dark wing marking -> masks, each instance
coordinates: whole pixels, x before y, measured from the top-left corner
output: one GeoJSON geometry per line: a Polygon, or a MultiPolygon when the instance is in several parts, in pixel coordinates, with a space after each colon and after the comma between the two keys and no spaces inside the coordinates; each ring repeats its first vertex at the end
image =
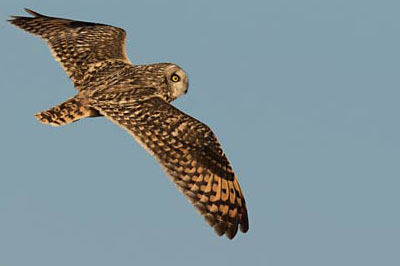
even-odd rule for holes
{"type": "Polygon", "coordinates": [[[112,121],[124,128],[134,136],[136,140],[144,146],[146,150],[157,158],[179,190],[183,192],[189,201],[193,203],[209,224],[214,228],[218,235],[225,235],[231,239],[236,235],[239,225],[242,232],[247,232],[249,226],[246,206],[244,198],[237,179],[215,136],[208,126],[182,112],[160,98],[155,96],[145,97],[139,89],[136,99],[131,98],[132,91],[114,93],[113,95],[104,95],[100,98],[91,101],[90,105],[112,121]]]}
{"type": "Polygon", "coordinates": [[[41,37],[46,40],[54,56],[60,63],[77,88],[78,88],[86,72],[91,64],[111,59],[124,61],[130,63],[125,51],[125,40],[126,34],[123,29],[107,25],[102,24],[51,17],[43,15],[28,9],[24,10],[34,17],[13,16],[8,22],[30,33],[41,37]]]}

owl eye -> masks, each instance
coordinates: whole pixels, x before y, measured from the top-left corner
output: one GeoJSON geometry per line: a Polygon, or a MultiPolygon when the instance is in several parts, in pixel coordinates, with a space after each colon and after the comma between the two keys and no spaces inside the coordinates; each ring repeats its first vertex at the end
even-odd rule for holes
{"type": "Polygon", "coordinates": [[[171,80],[174,82],[178,82],[180,79],[179,75],[175,74],[174,73],[171,77],[171,80]]]}

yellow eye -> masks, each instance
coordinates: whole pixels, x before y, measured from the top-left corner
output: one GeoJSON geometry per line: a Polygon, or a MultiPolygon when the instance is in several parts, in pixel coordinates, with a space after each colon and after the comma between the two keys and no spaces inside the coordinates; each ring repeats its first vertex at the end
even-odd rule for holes
{"type": "Polygon", "coordinates": [[[180,78],[177,74],[173,74],[171,77],[171,79],[173,82],[177,82],[181,79],[180,78]]]}

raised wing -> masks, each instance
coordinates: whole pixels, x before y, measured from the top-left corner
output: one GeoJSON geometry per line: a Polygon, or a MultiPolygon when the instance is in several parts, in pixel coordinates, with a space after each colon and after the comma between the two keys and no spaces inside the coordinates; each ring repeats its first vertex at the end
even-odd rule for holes
{"type": "Polygon", "coordinates": [[[95,23],[78,21],[60,18],[51,17],[43,15],[28,9],[24,10],[34,17],[13,16],[8,22],[30,33],[41,37],[46,40],[54,56],[60,63],[68,75],[74,83],[75,87],[78,89],[86,71],[92,64],[107,60],[121,60],[130,63],[125,51],[125,40],[126,34],[123,29],[107,25],[95,23]]]}
{"type": "Polygon", "coordinates": [[[132,96],[132,91],[118,92],[108,95],[103,95],[99,98],[91,101],[90,105],[109,119],[127,130],[150,153],[154,155],[176,185],[194,205],[220,236],[224,234],[231,239],[236,235],[239,225],[242,232],[247,232],[249,227],[245,201],[237,179],[215,136],[208,126],[182,112],[160,98],[155,96],[148,96],[139,89],[135,92],[136,96],[132,96]]]}

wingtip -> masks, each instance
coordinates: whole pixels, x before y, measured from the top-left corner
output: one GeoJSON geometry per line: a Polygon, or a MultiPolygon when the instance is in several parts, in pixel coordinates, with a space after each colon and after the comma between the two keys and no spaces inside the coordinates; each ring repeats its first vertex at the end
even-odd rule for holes
{"type": "MultiPolygon", "coordinates": [[[[12,15],[14,16],[10,16],[10,18],[5,21],[12,23],[10,24],[14,24],[15,21],[19,19],[29,19],[32,17],[16,16],[12,15]]],[[[24,8],[25,12],[35,17],[47,17],[43,15],[28,8],[24,8]]]]}
{"type": "Polygon", "coordinates": [[[24,8],[25,12],[35,17],[43,17],[45,16],[28,8],[24,8]]]}
{"type": "Polygon", "coordinates": [[[225,233],[226,237],[231,240],[235,237],[237,233],[238,227],[237,225],[233,226],[232,226],[229,228],[228,229],[225,233]]]}
{"type": "Polygon", "coordinates": [[[15,26],[17,26],[15,24],[16,20],[17,20],[22,17],[16,16],[10,16],[9,19],[5,20],[8,22],[15,26]]]}
{"type": "Polygon", "coordinates": [[[249,225],[247,209],[245,206],[244,210],[240,224],[240,231],[243,233],[247,233],[247,232],[249,229],[249,225]]]}

